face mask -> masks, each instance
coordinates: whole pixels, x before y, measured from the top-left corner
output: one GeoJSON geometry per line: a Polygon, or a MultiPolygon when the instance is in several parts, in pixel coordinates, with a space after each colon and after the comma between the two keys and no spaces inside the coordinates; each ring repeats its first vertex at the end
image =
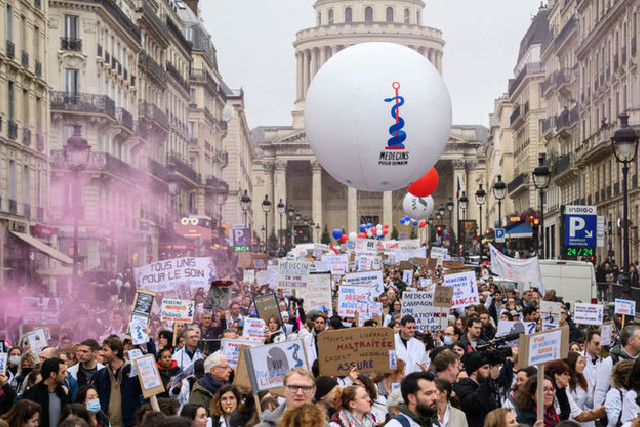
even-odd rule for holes
{"type": "Polygon", "coordinates": [[[8,358],[8,363],[14,366],[16,366],[19,364],[20,360],[21,357],[18,355],[13,355],[8,358]]]}
{"type": "Polygon", "coordinates": [[[28,375],[32,372],[33,368],[23,368],[22,370],[22,374],[26,376],[27,375],[28,375]]]}
{"type": "Polygon", "coordinates": [[[442,342],[443,340],[444,345],[451,345],[453,342],[452,338],[450,336],[446,336],[446,335],[442,337],[442,342]]]}
{"type": "Polygon", "coordinates": [[[89,413],[93,414],[97,414],[101,409],[100,400],[98,399],[92,399],[94,400],[89,400],[86,404],[86,408],[89,413]]]}

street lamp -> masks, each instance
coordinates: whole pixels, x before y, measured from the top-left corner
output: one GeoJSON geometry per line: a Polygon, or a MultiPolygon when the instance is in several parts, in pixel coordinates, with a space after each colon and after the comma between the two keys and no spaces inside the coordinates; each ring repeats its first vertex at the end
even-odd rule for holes
{"type": "Polygon", "coordinates": [[[280,251],[282,252],[283,248],[282,231],[283,233],[282,222],[282,217],[285,212],[286,208],[285,204],[283,202],[280,198],[279,202],[276,207],[278,212],[280,221],[279,238],[280,251]]]}
{"type": "Polygon", "coordinates": [[[544,191],[549,187],[551,176],[551,172],[548,166],[544,164],[545,157],[543,153],[541,153],[538,160],[538,165],[533,172],[533,179],[535,188],[539,190],[540,204],[540,252],[539,256],[542,260],[544,257],[544,218],[543,211],[544,191]]]}
{"type": "Polygon", "coordinates": [[[468,207],[469,200],[467,196],[466,197],[466,192],[464,189],[459,200],[460,208],[462,209],[462,213],[463,219],[466,219],[466,211],[468,207]]]}
{"type": "Polygon", "coordinates": [[[622,185],[623,195],[623,269],[619,276],[619,282],[622,286],[622,297],[628,299],[631,297],[631,283],[629,261],[629,233],[628,204],[627,183],[628,165],[634,162],[637,156],[638,146],[638,136],[636,132],[633,128],[628,126],[628,121],[629,117],[625,112],[618,116],[620,120],[620,126],[614,133],[611,139],[612,149],[617,162],[623,165],[622,169],[623,175],[622,185]]]}
{"type": "Polygon", "coordinates": [[[265,236],[264,243],[265,241],[265,253],[266,251],[266,239],[265,226],[262,226],[261,230],[263,235],[265,236]]]}
{"type": "Polygon", "coordinates": [[[501,220],[501,201],[505,199],[507,191],[507,187],[506,183],[501,180],[501,175],[497,175],[497,181],[494,183],[493,188],[494,197],[498,202],[498,215],[499,217],[498,222],[498,226],[500,229],[502,225],[501,220]]]}
{"type": "Polygon", "coordinates": [[[248,194],[248,190],[246,188],[240,200],[243,213],[243,216],[245,228],[247,227],[247,217],[249,209],[250,209],[251,199],[248,194]]]}
{"type": "Polygon", "coordinates": [[[481,182],[478,189],[475,194],[475,198],[476,202],[479,207],[479,227],[480,233],[479,237],[480,251],[480,262],[482,262],[483,251],[482,240],[483,233],[482,222],[482,207],[486,200],[486,193],[482,186],[481,182]]]}
{"type": "Polygon", "coordinates": [[[269,201],[268,196],[269,195],[265,194],[265,198],[263,202],[262,203],[262,208],[265,214],[265,227],[264,225],[265,231],[265,253],[268,253],[268,214],[271,209],[271,201],[269,201]]]}
{"type": "MultiPolygon", "coordinates": [[[[451,230],[453,230],[453,221],[452,212],[454,207],[454,203],[452,199],[452,197],[449,197],[447,202],[446,205],[446,210],[449,212],[450,216],[450,222],[451,230]]],[[[444,212],[443,215],[444,217],[444,212]]]]}
{"type": "Polygon", "coordinates": [[[291,205],[287,207],[287,226],[288,232],[286,249],[289,250],[293,244],[294,229],[294,224],[295,208],[291,205]]]}
{"type": "Polygon", "coordinates": [[[319,243],[320,243],[320,233],[321,227],[319,223],[317,223],[315,227],[316,233],[316,242],[319,243]]]}
{"type": "Polygon", "coordinates": [[[81,136],[81,124],[76,123],[74,126],[74,134],[68,139],[64,149],[64,159],[68,169],[74,173],[73,184],[73,201],[73,255],[72,286],[77,289],[78,263],[78,233],[79,211],[81,207],[80,200],[80,193],[78,177],[78,173],[86,168],[89,161],[90,151],[91,148],[86,139],[81,136]]]}

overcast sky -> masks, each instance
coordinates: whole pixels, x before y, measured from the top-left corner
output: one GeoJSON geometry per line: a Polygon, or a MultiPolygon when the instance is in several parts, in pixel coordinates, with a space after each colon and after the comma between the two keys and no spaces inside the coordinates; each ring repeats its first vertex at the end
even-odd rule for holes
{"type": "MultiPolygon", "coordinates": [[[[217,50],[220,71],[226,83],[233,88],[243,88],[245,93],[246,114],[250,127],[269,125],[290,125],[295,93],[295,62],[293,44],[297,30],[315,26],[314,0],[200,0],[200,6],[205,25],[212,36],[213,43],[217,50]]],[[[488,124],[488,114],[493,110],[493,100],[507,90],[508,79],[513,77],[520,42],[540,4],[539,0],[432,0],[427,2],[423,24],[442,30],[445,42],[443,62],[443,75],[451,95],[453,104],[453,120],[455,124],[488,124]]]]}

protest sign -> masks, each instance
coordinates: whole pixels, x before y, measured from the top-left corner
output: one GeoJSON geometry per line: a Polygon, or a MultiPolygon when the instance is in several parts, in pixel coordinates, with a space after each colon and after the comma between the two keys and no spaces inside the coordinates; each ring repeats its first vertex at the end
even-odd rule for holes
{"type": "Polygon", "coordinates": [[[6,375],[7,366],[8,358],[8,353],[4,352],[0,352],[0,373],[4,375],[6,375]]]}
{"type": "Polygon", "coordinates": [[[343,284],[346,286],[356,286],[373,287],[377,296],[384,292],[384,283],[382,270],[375,271],[369,271],[353,272],[345,274],[343,284]]]}
{"type": "Polygon", "coordinates": [[[569,328],[566,326],[546,332],[541,332],[529,335],[525,334],[520,334],[520,340],[518,362],[519,368],[524,368],[535,365],[541,365],[559,359],[567,357],[569,344],[569,328]]]}
{"type": "Polygon", "coordinates": [[[491,259],[491,268],[494,273],[500,276],[517,282],[528,283],[537,288],[542,296],[544,296],[544,289],[542,285],[542,276],[537,256],[526,259],[517,259],[506,256],[489,243],[491,259]]]}
{"type": "Polygon", "coordinates": [[[305,307],[309,307],[309,309],[319,306],[332,307],[331,280],[331,276],[329,272],[323,272],[321,273],[311,273],[309,277],[309,285],[307,289],[299,289],[295,291],[298,298],[303,298],[304,300],[305,307]]]}
{"type": "Polygon", "coordinates": [[[131,322],[129,326],[129,330],[131,335],[131,341],[133,345],[145,344],[145,343],[149,342],[149,336],[146,331],[148,325],[147,321],[137,318],[131,322]]]}
{"type": "Polygon", "coordinates": [[[602,325],[603,321],[603,310],[604,308],[602,304],[576,303],[575,302],[574,307],[573,320],[575,324],[584,325],[602,325]]]}
{"type": "Polygon", "coordinates": [[[453,298],[453,288],[445,286],[436,286],[434,295],[433,299],[433,303],[434,307],[443,308],[449,309],[451,307],[453,298]]]}
{"type": "Polygon", "coordinates": [[[338,289],[338,315],[345,317],[354,317],[356,312],[357,301],[373,301],[374,298],[378,296],[374,289],[370,287],[350,286],[340,286],[338,289]]]}
{"type": "Polygon", "coordinates": [[[192,289],[200,287],[206,288],[211,281],[215,278],[215,270],[213,262],[210,257],[183,257],[155,262],[135,269],[136,284],[138,288],[141,288],[156,292],[165,292],[174,290],[180,285],[186,284],[192,289]]]}
{"type": "Polygon", "coordinates": [[[413,257],[412,260],[413,265],[418,266],[422,268],[425,268],[427,264],[427,258],[425,257],[413,257]]]}
{"type": "Polygon", "coordinates": [[[420,240],[418,239],[412,239],[410,240],[401,240],[397,242],[397,249],[402,250],[415,250],[420,249],[420,240]]]}
{"type": "Polygon", "coordinates": [[[131,312],[134,313],[145,316],[150,317],[153,309],[153,305],[156,293],[152,291],[145,289],[137,289],[135,297],[132,306],[131,312]]]}
{"type": "Polygon", "coordinates": [[[382,374],[390,372],[396,369],[395,341],[393,330],[389,328],[366,328],[354,328],[339,330],[328,330],[318,335],[318,355],[320,375],[335,376],[346,376],[352,368],[356,368],[359,373],[364,374],[376,372],[382,374]]]}
{"type": "Polygon", "coordinates": [[[264,320],[260,318],[255,318],[245,317],[244,320],[243,337],[249,340],[260,341],[264,341],[266,324],[264,320]]]}
{"type": "Polygon", "coordinates": [[[379,243],[378,241],[369,239],[357,239],[355,243],[355,253],[365,253],[376,254],[379,243]]]}
{"type": "Polygon", "coordinates": [[[356,306],[357,322],[358,326],[363,326],[366,321],[375,318],[372,316],[381,316],[382,312],[382,303],[379,303],[370,301],[366,301],[357,301],[356,306]]]}
{"type": "Polygon", "coordinates": [[[241,346],[254,346],[263,345],[260,342],[241,339],[221,339],[221,353],[225,355],[228,361],[230,366],[235,369],[238,365],[238,361],[241,353],[241,346]]]}
{"type": "Polygon", "coordinates": [[[31,352],[37,355],[41,353],[44,348],[48,346],[45,329],[43,328],[39,328],[32,331],[26,333],[27,339],[31,352]]]}
{"type": "Polygon", "coordinates": [[[190,300],[186,300],[163,298],[161,308],[161,321],[166,322],[191,323],[193,322],[194,310],[194,302],[190,300]]]}
{"type": "Polygon", "coordinates": [[[187,369],[183,371],[179,374],[172,377],[171,380],[171,388],[175,387],[178,384],[182,382],[182,380],[190,377],[194,376],[195,364],[196,363],[192,363],[187,369]]]}
{"type": "Polygon", "coordinates": [[[278,303],[277,298],[275,292],[270,294],[260,296],[253,297],[254,305],[259,317],[267,324],[269,323],[269,319],[273,317],[279,322],[279,325],[282,325],[282,321],[281,317],[278,303]]]}
{"type": "Polygon", "coordinates": [[[445,328],[448,323],[448,313],[443,311],[439,308],[434,307],[433,302],[434,294],[428,292],[404,291],[401,304],[401,316],[410,315],[414,316],[416,329],[421,331],[426,330],[439,330],[445,328]]]}
{"type": "Polygon", "coordinates": [[[355,271],[368,271],[372,270],[381,269],[381,263],[379,259],[376,255],[368,254],[357,254],[355,258],[355,271]]]}
{"type": "Polygon", "coordinates": [[[127,351],[126,357],[129,359],[131,368],[129,375],[130,378],[137,376],[137,372],[136,365],[132,362],[137,358],[141,357],[144,355],[140,349],[138,348],[134,348],[127,351]]]}
{"type": "Polygon", "coordinates": [[[476,283],[476,275],[474,271],[466,271],[466,272],[447,274],[444,275],[444,285],[453,287],[454,289],[453,299],[451,308],[465,307],[471,305],[479,303],[478,290],[476,283]]]}
{"type": "Polygon", "coordinates": [[[414,259],[425,258],[426,254],[425,248],[417,248],[419,249],[405,250],[397,250],[393,251],[395,260],[397,262],[408,262],[414,259]]]}
{"type": "Polygon", "coordinates": [[[438,259],[436,258],[430,258],[432,257],[428,258],[426,268],[427,272],[431,272],[429,274],[433,273],[436,269],[438,264],[438,259]]]}
{"type": "Polygon", "coordinates": [[[402,261],[398,261],[396,260],[398,264],[399,269],[403,271],[412,269],[412,266],[409,260],[402,261]]]}
{"type": "Polygon", "coordinates": [[[243,281],[246,283],[253,284],[255,281],[255,270],[253,269],[244,269],[243,274],[243,281]]]}
{"type": "Polygon", "coordinates": [[[632,316],[636,315],[635,314],[635,301],[631,300],[626,300],[615,298],[615,313],[620,314],[632,316]]]}
{"type": "Polygon", "coordinates": [[[310,370],[304,343],[302,339],[287,341],[259,347],[244,348],[243,351],[250,382],[254,392],[270,389],[283,386],[283,382],[285,374],[294,368],[305,368],[310,370]]]}
{"type": "Polygon", "coordinates": [[[279,260],[277,271],[277,289],[306,289],[308,288],[311,263],[304,261],[279,260]]]}
{"type": "Polygon", "coordinates": [[[325,253],[330,251],[329,245],[325,244],[318,243],[314,243],[314,248],[312,254],[314,258],[321,258],[321,256],[325,253]]]}
{"type": "Polygon", "coordinates": [[[215,281],[211,283],[204,303],[204,307],[209,309],[224,308],[228,307],[231,294],[232,286],[232,282],[226,281],[215,281]]]}
{"type": "Polygon", "coordinates": [[[606,324],[603,324],[601,330],[600,345],[602,346],[606,346],[610,345],[612,341],[612,337],[613,329],[614,325],[610,323],[606,324]]]}
{"type": "Polygon", "coordinates": [[[460,269],[465,267],[465,265],[464,260],[443,260],[443,268],[454,269],[460,269]]]}
{"type": "Polygon", "coordinates": [[[561,315],[561,311],[563,304],[559,302],[546,301],[542,300],[544,301],[540,301],[540,316],[542,320],[542,329],[545,330],[555,329],[555,328],[559,327],[561,315]]]}
{"type": "Polygon", "coordinates": [[[156,364],[155,357],[151,354],[147,354],[144,356],[133,359],[133,363],[135,364],[144,398],[149,398],[165,391],[156,364]]]}
{"type": "Polygon", "coordinates": [[[515,333],[526,334],[530,334],[535,333],[537,324],[534,322],[527,322],[505,321],[500,320],[498,323],[495,337],[499,337],[515,333]]]}
{"type": "Polygon", "coordinates": [[[402,281],[408,285],[409,286],[411,286],[413,281],[413,269],[408,269],[410,270],[403,270],[402,275],[402,281]]]}
{"type": "Polygon", "coordinates": [[[430,292],[434,292],[435,288],[431,279],[428,279],[420,278],[418,284],[421,289],[422,287],[422,290],[430,292]]]}
{"type": "Polygon", "coordinates": [[[448,254],[447,248],[433,246],[431,249],[430,253],[430,257],[433,259],[446,259],[448,254]]]}
{"type": "Polygon", "coordinates": [[[348,271],[349,259],[348,255],[333,255],[331,256],[325,255],[324,255],[321,260],[328,263],[328,267],[332,274],[344,274],[348,271]]]}
{"type": "Polygon", "coordinates": [[[321,260],[316,260],[314,263],[314,267],[316,272],[328,272],[331,274],[328,262],[321,260]]]}

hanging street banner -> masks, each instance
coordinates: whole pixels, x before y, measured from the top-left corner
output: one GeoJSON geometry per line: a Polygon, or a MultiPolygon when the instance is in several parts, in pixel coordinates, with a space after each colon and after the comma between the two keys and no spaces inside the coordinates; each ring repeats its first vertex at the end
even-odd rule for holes
{"type": "Polygon", "coordinates": [[[534,257],[527,259],[517,259],[505,256],[496,249],[493,245],[489,244],[491,260],[491,268],[492,272],[501,277],[517,282],[529,283],[538,289],[541,295],[544,296],[544,289],[542,285],[542,277],[539,264],[538,257],[534,257]]]}

